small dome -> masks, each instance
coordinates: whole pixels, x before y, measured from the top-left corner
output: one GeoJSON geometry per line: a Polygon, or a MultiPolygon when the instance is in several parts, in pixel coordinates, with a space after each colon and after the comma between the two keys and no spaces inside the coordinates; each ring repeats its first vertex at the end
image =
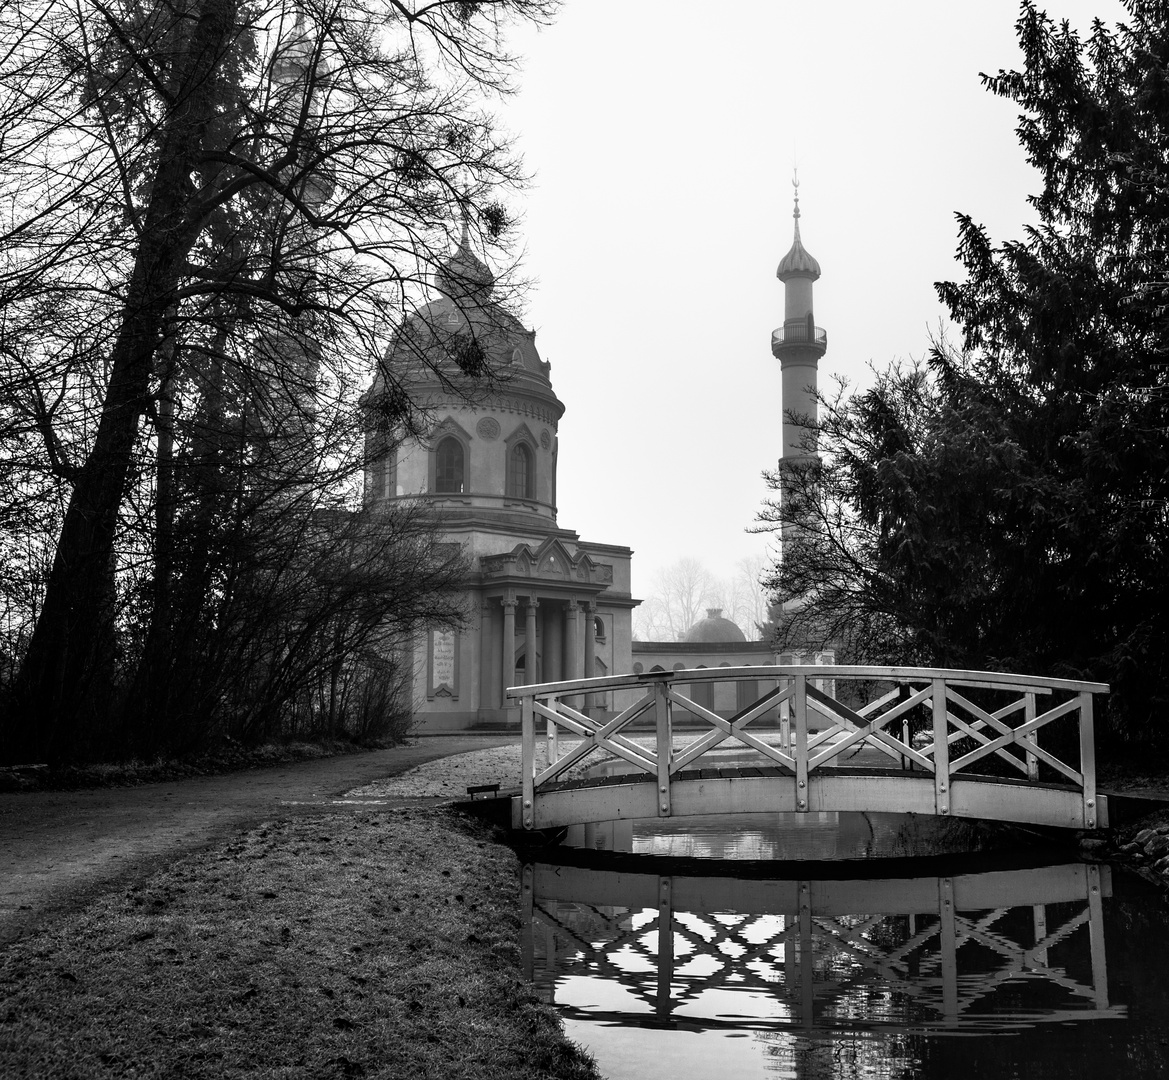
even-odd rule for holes
{"type": "Polygon", "coordinates": [[[461,245],[455,254],[445,261],[435,274],[435,283],[442,292],[451,297],[456,299],[482,292],[489,293],[494,285],[494,277],[487,265],[475,255],[468,246],[461,245]]]}
{"type": "Polygon", "coordinates": [[[452,300],[479,294],[489,294],[494,286],[494,276],[489,268],[472,250],[467,222],[464,220],[461,238],[457,249],[435,272],[435,285],[452,300]]]}
{"type": "Polygon", "coordinates": [[[796,235],[791,248],[779,263],[776,275],[782,282],[791,278],[801,276],[817,280],[822,274],[817,260],[806,251],[800,239],[797,226],[796,235]]]}
{"type": "Polygon", "coordinates": [[[794,197],[793,219],[794,223],[794,237],[792,246],[780,262],[775,276],[784,282],[793,277],[807,277],[814,281],[821,276],[820,266],[815,258],[810,255],[803,246],[800,235],[799,222],[800,214],[798,196],[799,181],[793,177],[794,197]]]}
{"type": "Polygon", "coordinates": [[[725,643],[746,642],[746,637],[742,630],[732,621],[722,617],[722,609],[712,608],[707,610],[707,616],[688,630],[684,640],[691,643],[725,643]]]}

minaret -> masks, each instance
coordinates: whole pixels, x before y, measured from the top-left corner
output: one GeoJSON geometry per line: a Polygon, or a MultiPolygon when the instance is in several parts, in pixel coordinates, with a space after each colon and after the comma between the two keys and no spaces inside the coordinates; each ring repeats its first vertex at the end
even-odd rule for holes
{"type": "MultiPolygon", "coordinates": [[[[782,452],[778,472],[781,515],[780,542],[780,561],[798,536],[800,508],[797,494],[803,486],[793,478],[791,470],[814,459],[813,433],[818,411],[816,398],[818,361],[827,349],[826,331],[815,325],[813,306],[813,284],[821,275],[819,264],[802,246],[799,224],[798,179],[793,175],[794,201],[794,238],[791,248],[779,263],[776,275],[784,284],[785,296],[784,324],[772,332],[772,354],[781,364],[782,452]]],[[[769,618],[772,627],[778,627],[787,616],[805,607],[808,597],[780,597],[770,607],[769,618]]]]}
{"type": "Polygon", "coordinates": [[[819,264],[802,246],[799,226],[798,179],[793,177],[794,199],[794,239],[791,248],[780,262],[775,276],[784,283],[785,299],[784,324],[772,332],[772,354],[780,361],[782,385],[782,457],[780,465],[793,464],[809,456],[811,430],[801,420],[815,424],[817,416],[816,390],[818,361],[827,348],[826,331],[815,325],[813,310],[813,284],[821,275],[819,264]]]}

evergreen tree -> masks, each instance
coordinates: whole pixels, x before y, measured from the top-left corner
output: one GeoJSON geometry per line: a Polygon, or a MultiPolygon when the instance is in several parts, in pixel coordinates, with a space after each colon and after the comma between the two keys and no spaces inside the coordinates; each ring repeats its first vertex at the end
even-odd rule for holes
{"type": "MultiPolygon", "coordinates": [[[[1169,5],[1129,0],[1127,22],[1111,29],[1097,20],[1084,40],[1026,1],[1017,24],[1023,68],[983,78],[989,90],[1021,107],[1018,136],[1043,185],[1031,200],[1041,219],[1021,240],[998,245],[969,216],[959,215],[959,256],[966,278],[936,286],[962,333],[961,348],[934,347],[924,370],[892,373],[863,395],[827,403],[819,441],[824,460],[810,469],[801,499],[808,541],[787,554],[772,583],[788,595],[809,597],[807,625],[832,625],[831,590],[817,590],[815,558],[828,559],[824,577],[850,589],[849,636],[859,650],[887,649],[891,659],[1014,669],[1112,682],[1112,714],[1129,734],[1153,735],[1158,711],[1169,697],[1169,371],[1166,367],[1169,304],[1169,5]]],[[[798,498],[764,513],[773,523],[802,510],[798,498]]]]}

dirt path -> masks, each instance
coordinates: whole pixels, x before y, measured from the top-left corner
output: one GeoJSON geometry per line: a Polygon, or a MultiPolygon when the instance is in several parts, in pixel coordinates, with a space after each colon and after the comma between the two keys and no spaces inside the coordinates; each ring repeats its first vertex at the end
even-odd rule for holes
{"type": "MultiPolygon", "coordinates": [[[[444,736],[419,739],[414,744],[380,751],[283,765],[268,769],[122,788],[61,792],[0,793],[0,945],[27,934],[56,913],[84,905],[89,897],[122,882],[142,877],[158,864],[202,849],[228,833],[277,815],[336,812],[370,804],[371,795],[343,799],[344,794],[439,759],[516,743],[515,737],[444,736]]],[[[465,786],[489,779],[469,762],[482,759],[490,770],[495,754],[457,760],[435,771],[433,767],[398,784],[380,784],[377,801],[394,803],[465,796],[465,786]]]]}

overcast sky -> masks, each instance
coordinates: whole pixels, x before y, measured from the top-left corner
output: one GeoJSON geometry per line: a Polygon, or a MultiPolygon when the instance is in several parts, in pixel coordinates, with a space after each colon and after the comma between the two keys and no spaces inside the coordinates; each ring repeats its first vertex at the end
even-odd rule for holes
{"type": "MultiPolygon", "coordinates": [[[[780,372],[770,353],[770,333],[783,319],[783,287],[773,274],[792,241],[792,169],[799,164],[802,239],[823,269],[815,288],[816,323],[828,331],[828,350],[820,365],[820,386],[836,374],[863,385],[868,367],[924,354],[942,316],[932,283],[957,277],[955,211],[967,212],[998,240],[1017,238],[1032,216],[1024,198],[1038,186],[1016,142],[1016,109],[983,89],[978,74],[1020,65],[1014,0],[862,2],[858,0],[568,0],[554,26],[512,39],[525,56],[521,94],[501,111],[535,179],[524,199],[525,273],[535,281],[526,316],[566,411],[560,426],[559,523],[589,540],[633,547],[634,595],[648,596],[657,570],[685,556],[697,557],[719,576],[730,575],[737,560],[765,548],[765,538],[746,533],[767,493],[760,471],[774,467],[780,452],[780,372]]],[[[1125,14],[1117,0],[1051,0],[1046,10],[1085,32],[1096,15],[1113,24],[1125,14]]]]}

